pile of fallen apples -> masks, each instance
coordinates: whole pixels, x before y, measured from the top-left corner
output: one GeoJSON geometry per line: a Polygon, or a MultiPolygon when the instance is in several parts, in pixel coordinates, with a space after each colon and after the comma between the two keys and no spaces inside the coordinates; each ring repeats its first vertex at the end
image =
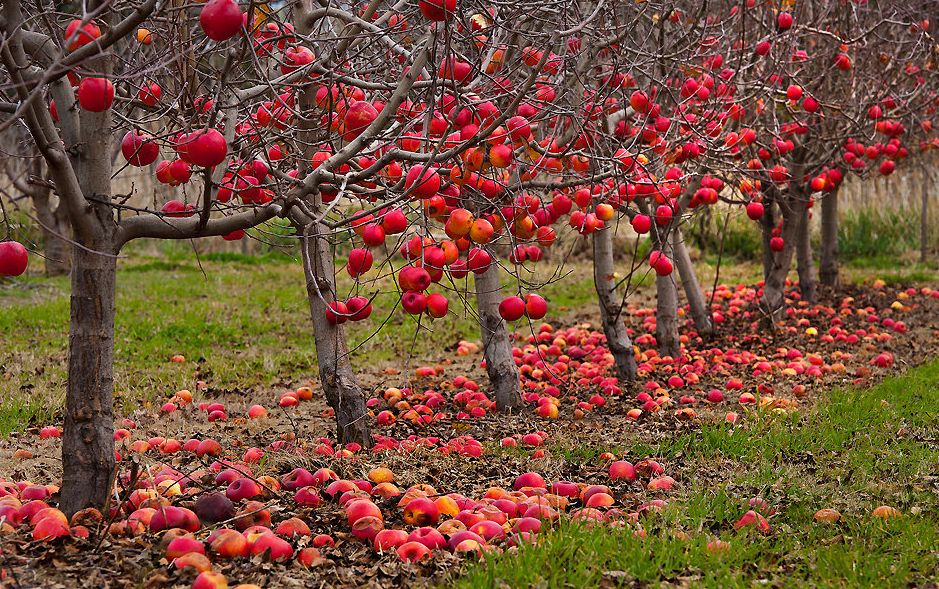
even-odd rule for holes
{"type": "MultiPolygon", "coordinates": [[[[421,561],[439,551],[477,555],[534,541],[563,516],[575,521],[627,527],[642,535],[641,514],[665,508],[664,499],[651,500],[632,511],[618,508],[608,485],[556,481],[548,484],[540,474],[531,471],[517,476],[510,490],[494,485],[477,498],[440,492],[426,483],[402,489],[394,484],[395,474],[386,467],[371,468],[361,480],[342,480],[328,467],[311,472],[299,467],[278,478],[254,475],[246,461],[217,460],[208,467],[186,474],[157,462],[132,481],[127,473],[120,478],[121,487],[130,490],[106,514],[89,507],[69,519],[49,502],[59,488],[27,483],[0,482],[0,532],[11,533],[28,526],[33,540],[50,542],[60,538],[85,538],[102,532],[120,538],[154,533],[160,539],[152,546],[175,569],[193,568],[199,573],[193,585],[194,589],[228,587],[224,576],[212,571],[213,560],[262,556],[274,562],[294,561],[303,566],[315,566],[324,561],[319,549],[336,544],[332,535],[312,534],[308,522],[294,514],[302,511],[309,519],[319,510],[343,510],[351,535],[380,552],[394,551],[403,561],[421,561]]],[[[654,459],[633,464],[619,459],[609,465],[611,480],[636,481],[651,490],[668,490],[675,482],[654,459]]]]}
{"type": "MultiPolygon", "coordinates": [[[[470,497],[422,484],[401,488],[389,467],[360,468],[362,479],[341,479],[333,470],[296,468],[277,476],[255,474],[268,453],[304,454],[325,459],[357,461],[365,450],[355,443],[338,447],[329,439],[302,441],[286,436],[263,448],[229,449],[213,438],[181,440],[135,435],[136,423],[125,418],[115,433],[118,461],[135,455],[147,467],[126,469],[117,480],[115,500],[107,514],[88,508],[69,518],[54,506],[58,486],[0,481],[0,533],[28,533],[35,542],[73,541],[105,534],[114,538],[151,535],[155,561],[164,558],[172,568],[197,570],[194,589],[228,587],[226,578],[212,568],[221,559],[260,558],[312,568],[328,561],[321,551],[338,543],[332,534],[313,534],[311,525],[341,513],[346,523],[337,540],[366,543],[379,553],[392,552],[405,561],[418,562],[442,551],[473,557],[536,541],[560,520],[616,526],[644,536],[644,517],[667,509],[667,494],[677,483],[655,459],[644,459],[634,464],[607,451],[598,456],[609,477],[597,482],[547,481],[537,472],[520,473],[508,489],[493,484],[470,497]],[[643,492],[643,501],[626,505],[607,484],[643,492]],[[191,464],[187,473],[170,465],[191,464]]],[[[923,288],[884,295],[882,308],[861,307],[848,297],[837,307],[793,305],[783,329],[804,349],[777,347],[765,355],[746,349],[689,347],[677,358],[661,357],[654,348],[654,313],[648,309],[627,309],[641,321],[641,334],[631,329],[643,382],[626,388],[617,380],[603,334],[585,325],[556,330],[547,323],[515,337],[519,345],[513,351],[533,417],[547,423],[565,413],[578,420],[634,393],[636,406],[623,411],[625,421],[654,418],[668,409],[680,420],[696,420],[694,406],[737,402],[744,417],[749,405],[770,413],[793,411],[808,391],[803,383],[791,385],[789,398],[778,395],[786,378],[819,379],[829,375],[862,377],[893,362],[892,354],[877,347],[906,332],[903,314],[939,296],[939,292],[923,288]]],[[[487,416],[496,407],[477,383],[462,374],[445,381],[445,366],[423,366],[406,386],[380,390],[367,404],[377,426],[390,434],[403,422],[410,431],[447,419],[452,423],[487,416]]],[[[499,447],[526,449],[534,459],[544,456],[549,433],[539,430],[480,441],[467,434],[447,440],[432,435],[375,435],[374,456],[428,451],[474,459],[499,447]]],[[[223,403],[196,402],[190,390],[174,393],[158,411],[163,419],[201,415],[210,423],[229,419],[223,403]]],[[[748,321],[758,289],[720,287],[715,293],[715,317],[719,322],[748,321]]],[[[754,497],[742,501],[741,517],[732,527],[767,532],[775,511],[765,499],[754,497]]],[[[280,396],[282,410],[304,411],[300,404],[313,398],[313,388],[301,387],[280,396]]],[[[248,408],[247,419],[273,419],[261,404],[248,408]]],[[[815,515],[819,523],[841,520],[839,512],[824,508],[815,515]]],[[[457,355],[478,354],[478,344],[459,342],[457,355]]],[[[55,425],[41,429],[40,438],[58,438],[62,432],[55,425]]],[[[707,546],[713,553],[728,550],[729,543],[716,538],[707,546]]],[[[901,515],[895,509],[882,505],[873,515],[886,518],[901,515]]],[[[735,424],[743,415],[731,410],[724,420],[735,424]]],[[[697,334],[686,331],[682,343],[696,343],[697,334]]],[[[30,458],[31,453],[19,449],[13,457],[30,458]]]]}

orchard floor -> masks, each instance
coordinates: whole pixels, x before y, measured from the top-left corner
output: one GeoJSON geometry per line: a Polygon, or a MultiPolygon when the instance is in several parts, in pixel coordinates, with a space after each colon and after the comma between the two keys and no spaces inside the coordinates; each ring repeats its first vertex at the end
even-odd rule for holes
{"type": "MultiPolygon", "coordinates": [[[[643,307],[653,293],[642,285],[628,300],[638,302],[627,320],[645,360],[641,381],[614,391],[578,379],[610,376],[601,353],[591,368],[597,318],[588,269],[575,264],[569,281],[545,286],[554,336],[563,335],[570,357],[583,353],[580,375],[573,364],[551,403],[559,409],[557,419],[532,414],[545,392],[533,384],[528,411],[512,418],[455,404],[461,375],[488,391],[480,353],[458,342],[479,340],[461,302],[452,296],[455,319],[435,322],[432,333],[395,314],[376,338],[361,324],[350,330],[355,362],[369,397],[380,398],[373,413],[388,409],[398,418],[392,427],[371,426],[398,448],[337,458],[332,419],[316,383],[312,399],[282,410],[280,396],[316,380],[314,349],[297,267],[270,260],[209,259],[200,267],[188,260],[128,264],[119,277],[116,384],[118,413],[131,436],[120,444],[122,475],[131,469],[131,457],[152,477],[165,465],[198,479],[218,459],[240,460],[248,447],[265,450],[265,458],[249,467],[254,476],[279,477],[295,468],[331,468],[341,479],[366,479],[372,467],[389,467],[401,492],[419,483],[479,501],[494,486],[510,490],[519,474],[537,471],[550,486],[556,480],[608,487],[614,504],[603,508],[612,524],[577,520],[581,499],[573,497],[556,524],[542,528],[534,545],[514,548],[497,539],[483,557],[440,550],[421,564],[404,563],[393,550],[381,555],[353,536],[343,508],[328,499],[315,508],[298,506],[291,491],[264,494],[274,525],[294,515],[337,542],[306,568],[295,559],[275,564],[262,555],[229,560],[209,555],[230,586],[252,582],[262,587],[459,585],[472,587],[705,586],[934,587],[939,573],[939,361],[939,302],[923,283],[851,281],[839,295],[823,295],[821,307],[798,305],[773,335],[753,329],[754,293],[733,287],[714,298],[726,319],[707,343],[689,337],[687,357],[678,364],[656,361],[643,307]],[[380,397],[390,387],[440,393],[432,423],[416,424],[380,397]],[[131,441],[155,438],[218,440],[224,456],[130,451],[131,441]],[[610,479],[610,455],[640,466],[637,480],[610,479]],[[194,402],[167,415],[160,406],[182,388],[193,391],[194,402]],[[768,531],[734,525],[752,507],[767,517],[768,531]],[[662,401],[656,410],[629,417],[643,392],[662,401]],[[210,423],[198,403],[222,403],[228,419],[210,423]],[[828,525],[812,518],[822,508],[837,509],[844,518],[828,525]],[[897,508],[902,516],[884,520],[871,513],[880,504],[897,508]],[[249,405],[265,405],[269,417],[245,420],[249,405]],[[720,390],[725,401],[707,402],[711,389],[720,390]],[[416,377],[418,367],[434,368],[435,376],[416,377]],[[740,403],[742,392],[754,395],[754,403],[740,403]]],[[[62,472],[59,439],[40,439],[41,426],[58,425],[64,370],[67,281],[32,278],[0,290],[0,386],[3,396],[0,478],[56,485],[62,472]]],[[[100,536],[92,525],[90,537],[34,541],[29,525],[0,534],[5,587],[191,587],[196,573],[167,564],[160,535],[100,536]]],[[[375,498],[387,528],[415,529],[404,522],[396,499],[375,498]]],[[[752,268],[721,270],[730,280],[749,281],[752,268]]],[[[193,494],[168,497],[175,506],[193,507],[193,494]]],[[[519,348],[540,328],[520,325],[519,348]]],[[[213,472],[190,487],[213,491],[213,472]]],[[[297,551],[311,541],[307,538],[291,542],[297,551]]],[[[212,526],[195,533],[204,541],[212,526]]]]}

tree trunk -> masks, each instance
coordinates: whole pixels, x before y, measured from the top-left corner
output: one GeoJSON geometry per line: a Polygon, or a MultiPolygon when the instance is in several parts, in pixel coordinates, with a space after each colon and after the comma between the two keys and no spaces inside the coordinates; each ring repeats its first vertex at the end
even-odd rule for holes
{"type": "MultiPolygon", "coordinates": [[[[340,326],[331,324],[326,318],[327,304],[335,300],[334,270],[332,252],[326,236],[330,231],[324,226],[319,225],[312,227],[313,236],[303,236],[301,246],[306,286],[311,314],[320,378],[328,403],[335,411],[337,422],[337,439],[340,444],[356,442],[364,448],[370,448],[372,444],[364,395],[349,361],[349,352],[343,330],[340,326]]],[[[297,231],[303,234],[304,229],[300,227],[297,231]]]]}
{"type": "Polygon", "coordinates": [[[616,293],[614,271],[612,229],[605,229],[593,235],[594,282],[598,297],[603,328],[606,338],[608,348],[613,356],[617,376],[621,382],[635,381],[637,377],[637,367],[634,349],[628,335],[621,314],[620,300],[616,293]]]}
{"type": "MultiPolygon", "coordinates": [[[[671,356],[677,355],[680,350],[680,339],[677,316],[678,304],[677,287],[673,273],[667,276],[657,276],[656,281],[656,338],[660,354],[671,356]]],[[[654,223],[650,235],[654,249],[659,250],[673,261],[673,249],[671,245],[671,238],[664,231],[674,231],[674,226],[662,227],[657,227],[654,223]]],[[[639,209],[643,214],[655,217],[646,199],[637,199],[636,202],[639,209]]]]}
{"type": "MultiPolygon", "coordinates": [[[[656,282],[657,288],[656,337],[660,354],[675,357],[680,353],[680,339],[678,325],[678,303],[677,286],[674,273],[664,276],[657,276],[656,282]]],[[[672,237],[668,236],[662,242],[660,248],[663,254],[670,259],[673,259],[672,237]]]]}
{"type": "Polygon", "coordinates": [[[784,240],[783,250],[770,256],[772,261],[767,274],[760,303],[760,307],[764,315],[764,324],[768,326],[775,325],[779,313],[783,307],[785,299],[784,295],[785,281],[789,271],[795,249],[796,223],[794,211],[786,210],[790,205],[789,201],[780,201],[780,206],[783,210],[783,227],[782,236],[784,240]]]}
{"type": "Polygon", "coordinates": [[[817,303],[817,280],[811,244],[810,210],[804,201],[800,200],[794,203],[797,221],[796,234],[796,246],[797,268],[799,279],[800,296],[802,300],[813,304],[817,303]]]}
{"type": "MultiPolygon", "coordinates": [[[[68,516],[80,509],[93,507],[103,510],[108,506],[115,469],[113,414],[113,377],[117,254],[121,246],[114,241],[117,226],[111,206],[88,200],[82,213],[86,218],[80,223],[70,219],[75,230],[74,241],[84,247],[73,246],[67,394],[62,448],[63,456],[63,482],[59,507],[68,516]]],[[[79,143],[70,147],[75,155],[72,161],[82,197],[109,201],[111,197],[111,112],[79,111],[79,143]]],[[[111,63],[103,57],[94,59],[88,66],[107,75],[111,72],[111,63]]]]}
{"type": "Polygon", "coordinates": [[[833,290],[838,290],[840,286],[839,270],[838,223],[838,189],[823,197],[821,205],[821,233],[820,240],[821,246],[819,272],[820,283],[833,290]]]}
{"type": "Polygon", "coordinates": [[[772,231],[776,227],[778,220],[775,212],[774,199],[770,198],[768,199],[764,198],[764,214],[760,221],[762,236],[763,247],[762,252],[762,261],[764,282],[767,280],[775,264],[775,258],[774,253],[771,248],[772,231]]]}
{"type": "Polygon", "coordinates": [[[699,335],[705,338],[713,334],[714,328],[712,316],[699,283],[680,228],[674,227],[672,236],[675,261],[680,277],[683,289],[688,300],[691,313],[695,328],[699,335]]]}
{"type": "Polygon", "coordinates": [[[42,187],[36,187],[32,199],[36,212],[37,217],[42,227],[45,264],[45,275],[50,276],[68,275],[71,266],[69,246],[67,242],[59,236],[67,237],[70,230],[68,220],[62,207],[57,207],[53,212],[50,200],[50,190],[42,187]]]}
{"type": "MultiPolygon", "coordinates": [[[[295,210],[291,218],[301,238],[300,248],[304,267],[304,275],[314,332],[314,336],[321,383],[328,402],[335,412],[337,423],[337,439],[339,443],[358,443],[364,448],[370,448],[372,443],[365,397],[351,365],[344,331],[340,326],[330,324],[326,317],[327,304],[336,300],[336,286],[334,262],[329,239],[332,231],[324,225],[314,223],[295,210]]],[[[314,125],[311,119],[303,117],[299,124],[299,143],[303,145],[299,178],[306,176],[316,143],[314,125]]],[[[312,3],[300,2],[295,17],[298,33],[305,36],[310,34],[312,3]]],[[[301,112],[311,112],[315,107],[315,86],[307,83],[300,94],[299,104],[301,112]]],[[[314,215],[320,215],[324,209],[321,194],[317,191],[305,198],[314,215]]]]}
{"type": "Polygon", "coordinates": [[[930,177],[929,168],[924,161],[922,169],[921,198],[921,212],[920,235],[920,262],[925,263],[927,259],[928,221],[928,207],[929,195],[928,188],[930,177]]]}
{"type": "Polygon", "coordinates": [[[487,373],[493,387],[496,404],[500,412],[512,412],[522,407],[523,403],[521,395],[519,373],[513,357],[511,343],[506,325],[498,310],[502,297],[498,266],[494,262],[482,274],[476,274],[474,279],[477,298],[477,307],[487,373]]]}
{"type": "Polygon", "coordinates": [[[63,483],[59,508],[68,516],[90,505],[103,511],[108,501],[115,469],[113,399],[114,322],[115,315],[116,260],[114,248],[105,243],[88,242],[82,245],[103,253],[95,253],[74,245],[72,253],[73,267],[71,283],[71,312],[68,359],[68,374],[63,441],[63,483]]]}

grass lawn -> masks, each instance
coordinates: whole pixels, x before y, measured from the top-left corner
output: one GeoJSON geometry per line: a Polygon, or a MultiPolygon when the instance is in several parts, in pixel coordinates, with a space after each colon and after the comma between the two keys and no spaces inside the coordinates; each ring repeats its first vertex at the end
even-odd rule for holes
{"type": "MultiPolygon", "coordinates": [[[[245,256],[227,253],[201,255],[198,259],[191,252],[178,247],[158,257],[135,254],[121,261],[117,282],[115,368],[115,389],[119,410],[129,411],[142,403],[152,403],[182,388],[194,388],[192,365],[197,364],[197,379],[207,381],[219,392],[250,392],[261,387],[296,385],[317,377],[316,357],[301,264],[283,256],[245,256]],[[186,365],[167,362],[175,354],[186,356],[186,365]]],[[[66,377],[69,278],[32,276],[20,280],[0,280],[0,435],[30,424],[47,423],[63,403],[66,377]]],[[[473,315],[474,297],[471,279],[434,287],[450,299],[449,317],[431,323],[424,317],[421,323],[395,308],[398,298],[387,293],[373,301],[373,314],[367,322],[345,324],[354,365],[365,370],[391,366],[404,370],[434,360],[461,339],[480,340],[473,315]]],[[[583,317],[596,311],[591,270],[583,261],[565,265],[565,280],[552,280],[552,268],[547,265],[521,271],[526,280],[544,284],[536,290],[548,300],[554,315],[583,317]]],[[[390,278],[371,271],[374,282],[360,286],[360,295],[391,288],[390,278]]],[[[350,297],[355,286],[344,270],[339,275],[339,292],[350,297]]],[[[514,277],[502,278],[507,295],[514,277]]]]}
{"type": "Polygon", "coordinates": [[[650,455],[668,458],[682,470],[679,493],[669,492],[669,508],[641,520],[647,536],[638,538],[632,529],[587,528],[568,524],[533,546],[468,567],[455,582],[455,587],[573,587],[638,586],[664,581],[667,587],[914,587],[939,576],[939,362],[935,361],[902,377],[891,378],[872,388],[832,390],[810,414],[783,419],[766,417],[758,426],[745,430],[712,425],[656,448],[625,448],[638,456],[650,455]],[[769,534],[734,530],[733,525],[743,514],[750,497],[763,497],[774,510],[769,534]],[[832,525],[813,521],[813,515],[821,508],[838,509],[844,521],[832,525]],[[902,517],[883,520],[870,513],[883,503],[901,511],[902,517]],[[730,544],[727,552],[711,553],[706,545],[717,538],[730,544]]]}

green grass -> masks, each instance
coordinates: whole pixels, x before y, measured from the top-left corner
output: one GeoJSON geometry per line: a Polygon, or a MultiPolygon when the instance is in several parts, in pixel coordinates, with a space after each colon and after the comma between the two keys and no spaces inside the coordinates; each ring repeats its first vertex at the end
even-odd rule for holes
{"type": "MultiPolygon", "coordinates": [[[[172,244],[157,257],[145,255],[143,246],[121,261],[117,277],[115,379],[119,410],[129,411],[144,403],[153,403],[202,379],[220,391],[248,390],[283,383],[302,383],[317,377],[317,363],[301,264],[276,251],[254,256],[225,252],[196,255],[184,245],[172,244]],[[183,364],[171,364],[167,359],[181,353],[188,361],[183,364]]],[[[70,279],[30,276],[23,279],[2,279],[0,288],[0,434],[50,421],[64,400],[70,279]]],[[[475,302],[472,279],[433,287],[450,298],[450,314],[443,320],[416,319],[399,311],[392,313],[398,297],[384,293],[374,300],[372,317],[366,322],[346,324],[347,339],[353,351],[353,364],[363,371],[388,366],[412,370],[423,363],[445,360],[447,348],[462,339],[479,340],[479,330],[472,313],[475,302]]],[[[537,284],[548,282],[537,291],[548,299],[553,315],[595,303],[591,276],[586,264],[578,264],[567,281],[550,281],[547,264],[522,271],[523,278],[537,284]]],[[[364,294],[393,289],[390,277],[381,277],[358,288],[364,294]]],[[[354,283],[344,271],[339,273],[339,289],[343,296],[353,293],[354,283]]],[[[503,274],[504,289],[515,291],[512,277],[503,274]]],[[[512,327],[523,332],[532,329],[521,321],[512,327]]]]}
{"type": "MultiPolygon", "coordinates": [[[[895,268],[897,256],[919,250],[919,211],[905,208],[873,207],[842,208],[839,221],[838,236],[840,260],[846,265],[879,269],[895,268]]],[[[688,241],[708,257],[716,257],[720,249],[723,236],[723,257],[738,260],[759,260],[762,254],[762,240],[759,225],[749,219],[738,209],[716,208],[705,210],[685,227],[685,231],[688,241]]],[[[818,251],[820,238],[816,222],[812,237],[813,248],[818,251]]],[[[928,244],[935,244],[937,239],[936,227],[929,226],[928,244]]]]}
{"type": "Polygon", "coordinates": [[[903,208],[877,207],[849,208],[842,213],[839,225],[839,247],[841,255],[847,259],[900,254],[910,250],[919,250],[919,211],[903,208]]]}
{"type": "MultiPolygon", "coordinates": [[[[486,561],[468,566],[452,583],[457,587],[567,587],[642,586],[749,587],[765,583],[786,587],[910,587],[939,576],[939,509],[935,474],[939,465],[939,360],[899,377],[889,379],[870,389],[842,389],[831,391],[809,415],[791,418],[759,413],[749,429],[713,425],[654,444],[627,443],[622,449],[637,459],[653,455],[679,471],[678,490],[668,493],[669,508],[662,514],[641,520],[647,537],[637,537],[634,529],[587,528],[564,523],[533,546],[523,548],[516,554],[486,556],[486,561]],[[733,524],[744,512],[748,497],[763,496],[779,513],[769,520],[774,531],[767,535],[733,531],[733,524]],[[820,508],[837,508],[846,520],[839,525],[814,523],[813,514],[820,508]],[[903,517],[886,521],[871,517],[871,510],[884,503],[903,511],[903,517]],[[732,550],[722,555],[710,554],[705,546],[715,538],[729,542],[732,550]],[[675,538],[675,530],[687,535],[686,539],[675,538]]],[[[583,450],[565,455],[572,460],[593,458],[596,453],[583,450]]],[[[654,496],[642,490],[630,500],[639,502],[654,496]]]]}

